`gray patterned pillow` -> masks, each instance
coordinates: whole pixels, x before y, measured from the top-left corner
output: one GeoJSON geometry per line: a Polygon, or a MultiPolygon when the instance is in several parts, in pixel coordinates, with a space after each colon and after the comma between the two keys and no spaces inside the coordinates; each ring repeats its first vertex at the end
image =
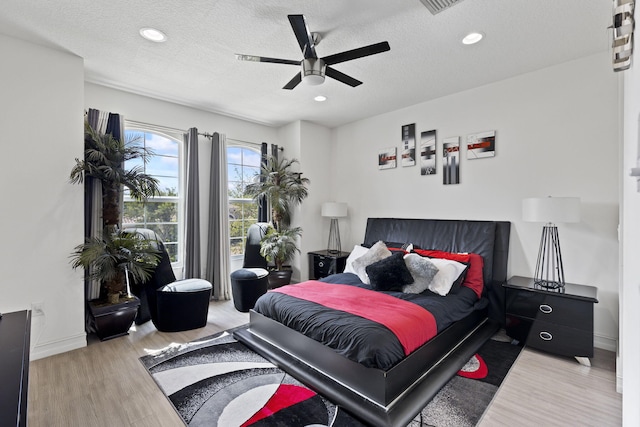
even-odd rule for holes
{"type": "Polygon", "coordinates": [[[408,254],[404,256],[404,260],[407,267],[414,279],[413,283],[403,286],[402,291],[405,293],[412,293],[416,294],[424,292],[429,286],[439,270],[429,258],[423,257],[417,254],[408,254]]]}
{"type": "Polygon", "coordinates": [[[383,241],[378,241],[363,255],[352,262],[353,269],[363,283],[370,284],[369,278],[366,272],[366,267],[374,263],[392,255],[391,251],[386,246],[383,241]]]}

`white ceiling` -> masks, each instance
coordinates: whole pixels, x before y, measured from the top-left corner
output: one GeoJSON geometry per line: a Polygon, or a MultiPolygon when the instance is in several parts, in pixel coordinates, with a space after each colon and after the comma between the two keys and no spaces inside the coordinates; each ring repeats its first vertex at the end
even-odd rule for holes
{"type": "Polygon", "coordinates": [[[274,126],[298,120],[306,120],[332,127],[443,96],[610,49],[612,0],[466,0],[433,16],[418,0],[56,0],[3,0],[0,9],[0,33],[63,50],[84,58],[86,81],[274,126]],[[353,88],[329,78],[320,86],[300,85],[291,91],[281,89],[299,70],[297,66],[237,61],[233,54],[239,53],[298,60],[302,55],[287,18],[287,14],[304,14],[311,31],[322,33],[323,39],[316,49],[320,57],[383,41],[390,42],[391,51],[335,65],[336,69],[365,83],[353,88]],[[141,27],[155,27],[168,34],[168,42],[158,44],[142,39],[138,32],[141,27]],[[472,30],[487,34],[481,43],[471,46],[461,45],[461,38],[472,30]],[[312,98],[319,94],[328,96],[326,103],[316,103],[312,98]]]}

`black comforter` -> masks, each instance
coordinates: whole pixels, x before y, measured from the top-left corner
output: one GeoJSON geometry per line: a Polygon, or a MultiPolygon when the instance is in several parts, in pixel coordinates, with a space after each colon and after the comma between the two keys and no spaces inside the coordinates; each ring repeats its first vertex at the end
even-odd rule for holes
{"type": "MultiPolygon", "coordinates": [[[[321,305],[276,292],[268,292],[257,301],[254,310],[332,348],[340,354],[367,367],[379,368],[385,370],[393,366],[405,356],[402,345],[393,333],[386,327],[373,321],[345,312],[325,307],[321,305]]],[[[477,300],[475,292],[463,286],[457,293],[442,297],[427,291],[421,294],[407,294],[400,292],[383,292],[389,295],[420,305],[429,311],[435,317],[438,334],[454,322],[463,318],[475,310],[482,309],[486,304],[485,299],[477,300]]],[[[362,283],[357,275],[349,273],[339,273],[320,280],[329,283],[349,285],[372,290],[371,286],[362,283]]]]}

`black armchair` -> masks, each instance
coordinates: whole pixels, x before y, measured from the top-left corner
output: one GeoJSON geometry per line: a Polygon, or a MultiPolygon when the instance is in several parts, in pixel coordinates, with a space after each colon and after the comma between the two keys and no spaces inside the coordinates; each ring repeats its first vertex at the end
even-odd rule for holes
{"type": "Polygon", "coordinates": [[[238,311],[247,312],[253,308],[257,299],[262,295],[267,292],[268,286],[268,277],[267,262],[260,254],[260,242],[266,233],[269,223],[257,223],[250,226],[247,232],[243,268],[235,271],[231,273],[231,281],[234,306],[238,311]]]}
{"type": "Polygon", "coordinates": [[[153,230],[137,228],[125,230],[141,233],[145,238],[156,242],[158,248],[161,252],[161,259],[151,278],[143,283],[132,283],[131,288],[132,293],[139,297],[141,304],[135,322],[137,324],[141,324],[151,320],[158,331],[171,332],[182,331],[206,326],[209,304],[212,291],[211,283],[203,279],[189,279],[177,281],[172,269],[169,255],[163,243],[153,230]]]}

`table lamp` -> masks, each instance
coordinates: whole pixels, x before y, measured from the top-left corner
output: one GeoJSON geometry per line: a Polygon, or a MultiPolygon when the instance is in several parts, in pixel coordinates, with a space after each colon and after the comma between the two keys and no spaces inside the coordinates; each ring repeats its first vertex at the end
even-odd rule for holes
{"type": "Polygon", "coordinates": [[[534,279],[534,284],[547,288],[555,289],[564,288],[565,280],[559,238],[556,223],[574,223],[580,221],[580,199],[576,197],[545,197],[543,198],[530,198],[524,199],[522,204],[523,212],[523,220],[529,222],[542,222],[546,223],[543,228],[535,270],[534,279]]]}
{"type": "Polygon", "coordinates": [[[338,218],[345,217],[347,216],[347,204],[340,202],[324,202],[320,211],[322,216],[331,218],[330,229],[327,250],[330,253],[335,254],[341,252],[341,246],[339,230],[338,218]]]}

